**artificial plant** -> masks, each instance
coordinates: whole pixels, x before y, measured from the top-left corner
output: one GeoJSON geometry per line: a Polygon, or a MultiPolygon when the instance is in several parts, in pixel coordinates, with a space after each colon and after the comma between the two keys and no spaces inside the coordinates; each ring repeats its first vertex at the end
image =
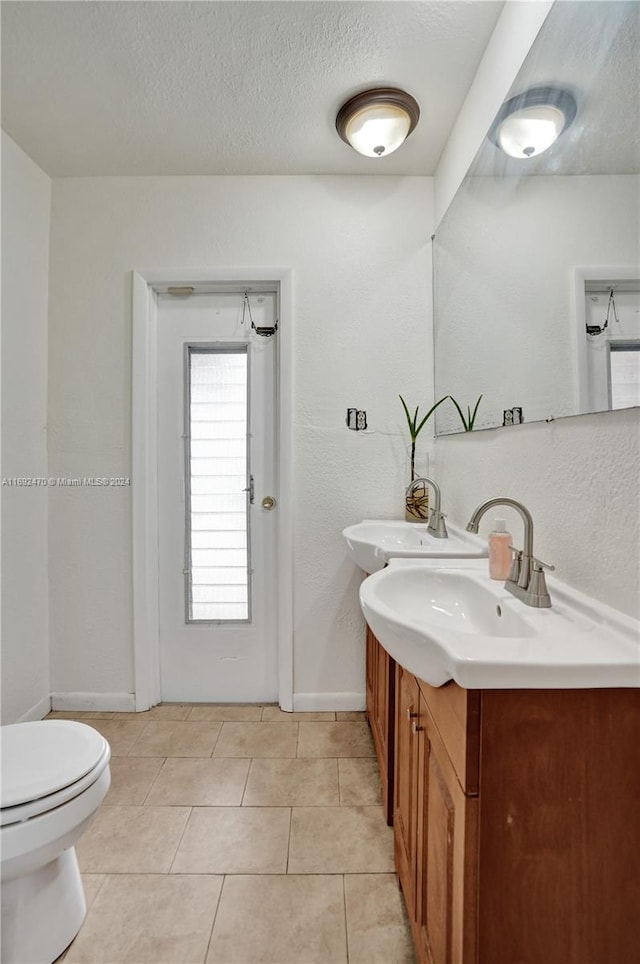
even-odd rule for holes
{"type": "Polygon", "coordinates": [[[465,415],[461,407],[453,396],[449,395],[449,397],[457,410],[465,430],[463,431],[468,432],[473,430],[478,408],[483,395],[481,393],[476,402],[472,413],[469,405],[467,408],[467,414],[465,415]]]}
{"type": "Polygon", "coordinates": [[[411,477],[410,482],[414,481],[416,477],[415,472],[415,450],[417,437],[428,420],[438,407],[449,396],[445,396],[435,403],[423,418],[418,423],[419,413],[419,406],[417,406],[412,417],[403,396],[399,395],[406,417],[411,441],[410,460],[411,477]]]}

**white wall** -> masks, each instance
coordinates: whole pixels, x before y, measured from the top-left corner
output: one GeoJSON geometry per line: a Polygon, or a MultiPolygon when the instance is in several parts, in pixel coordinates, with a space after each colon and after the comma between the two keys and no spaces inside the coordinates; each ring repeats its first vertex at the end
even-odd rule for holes
{"type": "MultiPolygon", "coordinates": [[[[12,140],[2,132],[2,478],[47,478],[47,328],[48,258],[51,181],[12,140]]],[[[2,484],[2,723],[9,723],[24,718],[40,718],[49,708],[49,661],[47,547],[47,487],[18,487],[2,484]]]]}
{"type": "MultiPolygon", "coordinates": [[[[433,470],[443,489],[443,500],[454,522],[465,523],[476,506],[486,498],[504,495],[523,501],[536,521],[536,555],[556,566],[558,578],[630,614],[638,616],[640,604],[640,507],[638,499],[638,479],[640,475],[640,409],[621,411],[447,437],[436,440],[433,470]]],[[[513,53],[530,8],[535,21],[534,5],[542,14],[545,4],[512,3],[507,6],[482,63],[437,170],[434,182],[438,221],[456,191],[504,94],[510,88],[525,53],[514,60],[513,53]]],[[[494,514],[488,512],[479,531],[488,532],[494,514]]],[[[512,517],[514,538],[521,540],[520,523],[512,517]]],[[[535,37],[536,28],[529,37],[529,45],[535,37]]]]}
{"type": "MultiPolygon", "coordinates": [[[[340,533],[344,526],[361,518],[399,515],[407,476],[405,439],[398,393],[423,406],[432,395],[430,338],[432,197],[431,178],[349,177],[98,178],[57,180],[53,189],[50,306],[50,475],[65,477],[128,475],[130,470],[131,269],[286,264],[294,271],[294,633],[295,694],[364,693],[363,624],[356,596],[360,575],[347,559],[340,533]],[[370,431],[356,434],[345,427],[346,408],[366,408],[370,431]]],[[[120,489],[69,488],[52,492],[50,511],[53,692],[129,692],[133,685],[130,492],[120,489]]]]}

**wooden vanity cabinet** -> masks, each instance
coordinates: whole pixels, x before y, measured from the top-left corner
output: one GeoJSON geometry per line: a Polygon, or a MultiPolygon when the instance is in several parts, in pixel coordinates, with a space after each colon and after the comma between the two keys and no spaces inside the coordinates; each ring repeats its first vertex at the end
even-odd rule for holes
{"type": "Polygon", "coordinates": [[[463,690],[454,683],[435,689],[396,666],[396,732],[394,836],[397,874],[404,894],[420,964],[633,964],[640,959],[640,761],[640,690],[463,690]]]}
{"type": "MultiPolygon", "coordinates": [[[[465,792],[430,710],[424,684],[398,665],[396,671],[396,757],[394,835],[396,867],[412,927],[418,961],[433,964],[474,961],[476,952],[476,844],[478,802],[474,776],[469,772],[471,794],[465,792]]],[[[462,718],[454,716],[455,698],[441,707],[440,722],[448,721],[454,756],[462,750],[461,769],[466,780],[466,738],[460,745],[460,737],[466,727],[466,706],[462,718]]]]}
{"type": "Polygon", "coordinates": [[[386,652],[368,626],[366,632],[366,690],[367,714],[371,730],[381,776],[383,805],[386,821],[390,826],[393,820],[393,795],[395,738],[395,687],[396,681],[395,662],[386,652]]]}

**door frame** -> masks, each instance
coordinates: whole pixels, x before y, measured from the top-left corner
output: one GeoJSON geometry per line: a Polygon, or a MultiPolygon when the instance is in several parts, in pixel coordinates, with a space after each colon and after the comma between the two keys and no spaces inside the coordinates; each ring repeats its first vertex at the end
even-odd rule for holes
{"type": "Polygon", "coordinates": [[[292,272],[289,267],[248,266],[193,269],[140,269],[132,271],[132,531],[134,682],[136,711],[144,711],[161,701],[159,645],[157,441],[157,314],[154,286],[163,285],[245,284],[272,283],[279,288],[279,306],[277,356],[277,415],[278,529],[277,542],[278,596],[276,630],[278,639],[278,678],[279,704],[284,711],[293,710],[293,504],[292,495],[293,331],[292,272]]]}
{"type": "Polygon", "coordinates": [[[638,266],[599,266],[578,266],[573,268],[573,303],[575,323],[574,328],[574,357],[576,384],[576,402],[579,414],[590,413],[590,407],[586,330],[586,309],[585,304],[586,288],[589,283],[630,281],[638,277],[638,266]]]}

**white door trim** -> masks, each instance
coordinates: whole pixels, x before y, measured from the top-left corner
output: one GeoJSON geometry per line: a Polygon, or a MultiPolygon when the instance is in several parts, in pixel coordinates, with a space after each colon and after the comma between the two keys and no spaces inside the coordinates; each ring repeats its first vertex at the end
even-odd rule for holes
{"type": "Polygon", "coordinates": [[[133,271],[132,406],[132,499],[134,678],[136,711],[146,710],[160,701],[158,582],[157,459],[157,320],[153,285],[172,285],[273,282],[279,285],[278,376],[278,458],[279,494],[277,556],[279,579],[277,615],[279,704],[286,712],[293,709],[293,515],[292,493],[293,315],[291,269],[283,267],[247,267],[238,268],[168,269],[146,269],[133,271]]]}
{"type": "Polygon", "coordinates": [[[573,272],[573,299],[575,323],[574,330],[574,354],[575,362],[577,415],[590,412],[589,387],[587,357],[585,290],[587,283],[632,280],[637,278],[638,272],[637,266],[576,266],[573,272]]]}

